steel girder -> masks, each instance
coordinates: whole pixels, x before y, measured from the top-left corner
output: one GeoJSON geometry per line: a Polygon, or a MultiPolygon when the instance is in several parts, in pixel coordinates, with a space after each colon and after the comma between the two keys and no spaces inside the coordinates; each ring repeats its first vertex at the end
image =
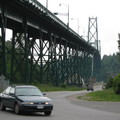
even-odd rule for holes
{"type": "Polygon", "coordinates": [[[4,74],[2,75],[6,76],[6,58],[5,45],[5,33],[6,21],[6,17],[4,15],[4,7],[2,7],[0,11],[1,11],[1,17],[0,15],[1,19],[0,17],[1,29],[1,36],[3,37],[0,37],[0,54],[1,68],[3,70],[0,70],[0,74],[4,74]]]}
{"type": "Polygon", "coordinates": [[[46,84],[47,83],[51,83],[56,86],[64,84],[72,85],[76,85],[80,86],[82,84],[81,79],[83,79],[87,81],[91,74],[93,51],[97,52],[97,51],[85,42],[78,36],[74,35],[73,36],[71,32],[69,33],[70,28],[66,31],[65,31],[60,28],[53,26],[51,26],[45,23],[40,19],[40,22],[39,22],[35,20],[35,21],[27,16],[29,14],[24,15],[23,16],[21,12],[19,17],[20,19],[18,22],[17,18],[13,18],[12,12],[7,15],[8,10],[9,7],[5,9],[6,3],[2,6],[0,6],[0,24],[1,28],[0,49],[0,63],[3,67],[0,67],[2,75],[3,74],[8,78],[9,78],[12,83],[27,83],[25,84],[37,83],[37,82],[46,84]],[[5,41],[5,36],[6,34],[5,29],[7,28],[12,29],[13,33],[12,34],[12,39],[9,43],[9,46],[7,43],[8,41],[5,41]],[[32,23],[37,22],[34,24],[32,23]],[[32,26],[35,25],[35,27],[32,26]],[[12,17],[9,16],[11,15],[12,17]],[[37,23],[37,28],[36,26],[37,23]],[[8,62],[9,59],[9,64],[8,62]]]}
{"type": "MultiPolygon", "coordinates": [[[[77,44],[75,49],[69,46],[67,46],[67,40],[65,45],[62,45],[62,38],[60,44],[56,44],[55,39],[56,41],[55,36],[51,36],[50,34],[49,40],[43,40],[42,36],[41,34],[40,39],[31,38],[27,37],[30,34],[23,33],[19,33],[13,32],[13,36],[11,48],[11,72],[10,76],[7,77],[10,78],[11,82],[14,83],[24,82],[27,84],[29,84],[33,82],[47,83],[51,83],[57,86],[62,84],[75,85],[81,85],[81,78],[86,79],[91,75],[87,74],[90,72],[91,62],[89,55],[85,55],[86,51],[79,51],[78,46],[77,44]],[[25,36],[28,41],[26,43],[25,36]],[[24,79],[21,82],[20,79],[24,79]],[[18,76],[21,78],[16,78],[18,76]]],[[[72,47],[72,43],[68,43],[71,44],[72,47]]]]}

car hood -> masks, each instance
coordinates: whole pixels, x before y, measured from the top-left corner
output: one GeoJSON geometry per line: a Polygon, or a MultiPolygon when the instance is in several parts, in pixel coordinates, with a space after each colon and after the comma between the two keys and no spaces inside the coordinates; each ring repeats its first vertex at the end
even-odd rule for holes
{"type": "Polygon", "coordinates": [[[22,101],[33,102],[31,101],[38,102],[48,102],[52,100],[47,97],[41,96],[17,96],[18,99],[22,101]]]}

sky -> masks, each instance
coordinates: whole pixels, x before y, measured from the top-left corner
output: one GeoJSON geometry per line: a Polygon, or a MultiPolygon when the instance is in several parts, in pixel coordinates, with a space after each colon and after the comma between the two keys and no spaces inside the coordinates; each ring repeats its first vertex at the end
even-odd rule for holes
{"type": "MultiPolygon", "coordinates": [[[[118,33],[120,33],[120,15],[118,14],[120,10],[120,0],[48,0],[48,8],[51,12],[65,13],[68,13],[68,3],[69,5],[69,24],[70,28],[71,28],[78,33],[78,19],[79,21],[79,34],[80,36],[84,36],[85,40],[87,38],[88,26],[88,18],[91,17],[97,17],[98,29],[98,39],[100,40],[101,44],[101,56],[106,55],[113,55],[111,54],[116,53],[119,51],[118,48],[118,42],[117,44],[118,38],[118,33]],[[59,5],[60,3],[61,5],[61,6],[59,5]]],[[[67,16],[63,15],[57,15],[60,19],[66,23],[68,22],[67,16]]],[[[46,7],[46,2],[47,0],[37,0],[46,7]]]]}

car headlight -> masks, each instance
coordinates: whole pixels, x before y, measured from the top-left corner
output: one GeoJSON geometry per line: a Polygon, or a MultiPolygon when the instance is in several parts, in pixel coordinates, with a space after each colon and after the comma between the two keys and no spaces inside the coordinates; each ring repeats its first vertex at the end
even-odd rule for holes
{"type": "Polygon", "coordinates": [[[48,104],[52,104],[52,101],[48,101],[50,102],[45,102],[46,106],[48,104]]]}
{"type": "Polygon", "coordinates": [[[22,102],[22,104],[30,104],[31,105],[35,103],[31,102],[22,102]]]}

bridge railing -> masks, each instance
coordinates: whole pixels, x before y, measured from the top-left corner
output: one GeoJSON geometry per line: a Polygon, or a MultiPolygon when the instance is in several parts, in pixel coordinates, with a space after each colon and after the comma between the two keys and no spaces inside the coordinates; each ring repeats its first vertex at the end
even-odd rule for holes
{"type": "Polygon", "coordinates": [[[26,2],[32,5],[32,7],[33,5],[36,10],[37,8],[39,12],[40,11],[44,14],[52,19],[52,21],[57,23],[57,25],[58,23],[60,27],[62,27],[67,30],[72,34],[81,40],[85,43],[89,45],[87,42],[87,40],[86,42],[83,38],[70,28],[63,22],[57,17],[52,13],[45,7],[39,2],[36,0],[18,0],[22,2],[22,3],[26,3],[26,2]]]}

